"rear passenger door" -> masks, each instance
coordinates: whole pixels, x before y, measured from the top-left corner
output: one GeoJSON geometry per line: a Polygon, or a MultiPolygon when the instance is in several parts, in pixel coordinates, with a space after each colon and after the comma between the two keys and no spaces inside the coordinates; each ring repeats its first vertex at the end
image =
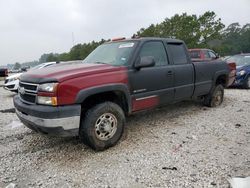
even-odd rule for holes
{"type": "Polygon", "coordinates": [[[171,58],[172,63],[174,66],[174,77],[175,97],[174,96],[175,101],[177,101],[185,99],[191,98],[194,90],[194,68],[188,57],[187,51],[185,45],[182,43],[168,43],[167,46],[168,51],[171,58]]]}
{"type": "Polygon", "coordinates": [[[173,71],[173,66],[169,65],[165,47],[162,41],[147,41],[142,45],[138,55],[137,62],[140,58],[149,56],[153,57],[155,62],[155,66],[151,67],[145,67],[138,70],[134,69],[129,72],[130,88],[133,99],[133,110],[136,111],[156,106],[170,102],[172,102],[174,98],[173,71]]]}

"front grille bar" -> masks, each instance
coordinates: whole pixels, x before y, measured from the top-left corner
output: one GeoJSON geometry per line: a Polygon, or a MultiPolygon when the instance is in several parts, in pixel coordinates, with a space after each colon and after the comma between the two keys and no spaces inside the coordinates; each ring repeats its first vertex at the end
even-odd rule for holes
{"type": "Polygon", "coordinates": [[[19,88],[22,87],[23,87],[25,92],[24,95],[21,95],[19,92],[19,96],[22,101],[28,104],[34,104],[36,102],[36,98],[38,91],[38,84],[23,82],[20,81],[19,84],[19,88]],[[25,100],[25,98],[27,99],[30,97],[26,98],[25,95],[28,96],[34,96],[35,98],[35,100],[30,101],[25,100]],[[30,86],[32,87],[29,88],[29,86],[30,86]],[[33,90],[31,89],[36,88],[33,90]],[[28,90],[27,88],[28,87],[28,90]]]}

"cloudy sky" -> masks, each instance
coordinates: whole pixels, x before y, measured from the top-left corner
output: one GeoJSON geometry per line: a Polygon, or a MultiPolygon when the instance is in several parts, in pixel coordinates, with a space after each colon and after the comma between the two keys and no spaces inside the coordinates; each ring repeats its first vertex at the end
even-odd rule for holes
{"type": "Polygon", "coordinates": [[[239,0],[235,1],[231,0],[121,0],[93,0],[89,1],[85,0],[0,0],[0,40],[1,44],[0,49],[0,65],[4,65],[8,63],[22,62],[36,60],[44,53],[55,52],[57,53],[68,52],[73,45],[72,32],[74,36],[74,44],[88,42],[95,40],[105,39],[122,36],[129,37],[141,28],[149,26],[152,23],[157,23],[163,21],[165,17],[170,17],[177,13],[179,14],[186,12],[189,14],[202,14],[207,11],[214,11],[221,18],[223,23],[227,25],[234,22],[238,22],[242,24],[250,23],[250,0],[239,0]]]}

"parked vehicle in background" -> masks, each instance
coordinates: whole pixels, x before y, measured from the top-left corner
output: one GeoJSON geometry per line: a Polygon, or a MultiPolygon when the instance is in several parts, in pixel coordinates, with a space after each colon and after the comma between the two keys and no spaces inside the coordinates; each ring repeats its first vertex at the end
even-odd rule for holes
{"type": "Polygon", "coordinates": [[[13,69],[9,70],[9,73],[21,73],[22,72],[21,69],[13,69]]]}
{"type": "MultiPolygon", "coordinates": [[[[211,61],[209,62],[211,62],[217,59],[219,59],[219,55],[212,50],[210,49],[201,49],[196,48],[196,49],[188,49],[190,57],[193,62],[211,61]]],[[[233,62],[227,62],[228,65],[230,70],[228,83],[227,87],[231,86],[234,83],[236,74],[236,64],[233,62]]]]}
{"type": "Polygon", "coordinates": [[[4,67],[0,68],[0,77],[7,77],[8,75],[8,69],[6,68],[2,68],[4,67]]]}
{"type": "Polygon", "coordinates": [[[83,143],[84,143],[96,150],[103,150],[115,145],[121,137],[124,129],[125,117],[132,114],[183,100],[200,98],[204,100],[204,105],[212,107],[218,106],[223,102],[224,92],[224,88],[227,84],[229,71],[227,64],[224,62],[216,62],[212,63],[202,62],[192,63],[190,59],[185,45],[183,41],[175,39],[151,38],[139,38],[135,39],[122,39],[108,42],[99,46],[80,64],[61,64],[52,68],[50,67],[25,73],[20,78],[19,94],[13,98],[17,116],[26,126],[35,131],[46,134],[66,136],[79,135],[83,143]]]}
{"type": "Polygon", "coordinates": [[[230,63],[230,62],[234,62],[236,65],[236,78],[234,83],[233,86],[240,87],[242,87],[248,89],[250,88],[250,53],[245,53],[247,54],[240,54],[229,57],[229,58],[225,60],[230,63]]]}
{"type": "Polygon", "coordinates": [[[25,66],[21,68],[21,71],[24,72],[28,71],[30,68],[30,66],[25,66]]]}
{"type": "MultiPolygon", "coordinates": [[[[19,77],[24,73],[18,73],[13,75],[12,75],[6,78],[5,81],[4,85],[4,89],[14,92],[18,92],[19,81],[19,77]]],[[[30,71],[43,68],[46,67],[56,64],[56,62],[50,62],[46,63],[43,63],[38,65],[34,67],[29,70],[30,71]]]]}
{"type": "Polygon", "coordinates": [[[204,61],[209,61],[214,60],[219,58],[218,54],[216,54],[213,50],[209,49],[201,49],[195,48],[197,49],[190,49],[188,50],[192,61],[194,62],[199,61],[197,62],[204,61]]]}

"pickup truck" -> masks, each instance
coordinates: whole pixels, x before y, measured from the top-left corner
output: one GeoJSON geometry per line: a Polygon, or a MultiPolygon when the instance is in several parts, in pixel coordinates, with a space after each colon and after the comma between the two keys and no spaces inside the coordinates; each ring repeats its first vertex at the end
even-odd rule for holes
{"type": "Polygon", "coordinates": [[[154,38],[136,38],[132,39],[118,39],[103,44],[98,47],[84,59],[82,63],[78,64],[61,64],[39,70],[31,71],[21,75],[18,95],[13,98],[17,116],[27,127],[41,133],[53,135],[70,136],[79,136],[81,141],[97,151],[104,150],[116,144],[122,136],[125,123],[125,117],[135,113],[151,109],[171,103],[175,103],[180,101],[201,98],[206,106],[215,107],[222,103],[224,94],[224,88],[227,84],[229,71],[227,64],[223,62],[201,63],[192,63],[189,56],[184,42],[176,39],[154,38]]]}

